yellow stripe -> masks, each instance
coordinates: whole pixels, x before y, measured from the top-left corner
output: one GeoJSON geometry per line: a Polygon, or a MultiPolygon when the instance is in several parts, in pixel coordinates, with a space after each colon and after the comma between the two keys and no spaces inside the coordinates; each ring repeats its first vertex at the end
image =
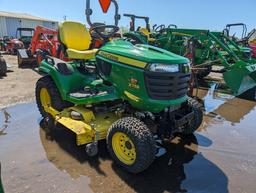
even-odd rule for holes
{"type": "Polygon", "coordinates": [[[140,61],[133,59],[125,57],[119,55],[113,54],[107,53],[109,52],[100,51],[98,54],[108,59],[113,60],[117,62],[118,62],[141,68],[145,68],[145,67],[147,63],[145,62],[140,61]]]}
{"type": "Polygon", "coordinates": [[[187,34],[178,32],[173,32],[174,35],[181,36],[193,36],[191,34],[187,34]]]}
{"type": "Polygon", "coordinates": [[[124,91],[124,93],[127,97],[136,102],[139,102],[140,100],[140,98],[134,95],[127,91],[124,91]]]}

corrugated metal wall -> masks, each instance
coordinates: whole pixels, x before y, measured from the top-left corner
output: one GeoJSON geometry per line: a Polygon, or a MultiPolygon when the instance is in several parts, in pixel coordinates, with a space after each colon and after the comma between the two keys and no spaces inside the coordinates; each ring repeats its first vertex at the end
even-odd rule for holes
{"type": "Polygon", "coordinates": [[[43,24],[43,26],[49,28],[53,29],[57,29],[58,28],[58,24],[55,22],[44,21],[43,24]]]}
{"type": "Polygon", "coordinates": [[[39,25],[40,25],[44,26],[48,28],[57,29],[58,25],[56,22],[42,21],[33,20],[25,19],[14,18],[6,17],[0,17],[0,37],[2,37],[6,35],[16,37],[16,32],[17,28],[22,27],[30,28],[34,28],[39,25]]]}
{"type": "Polygon", "coordinates": [[[10,18],[6,17],[6,24],[7,32],[8,36],[11,36],[16,37],[16,29],[19,27],[21,27],[21,24],[20,19],[14,18],[10,18]]]}
{"type": "Polygon", "coordinates": [[[34,28],[39,25],[43,25],[43,22],[42,21],[38,21],[25,19],[21,19],[21,27],[28,28],[34,28]]]}
{"type": "Polygon", "coordinates": [[[6,22],[5,17],[0,17],[0,37],[6,36],[7,34],[6,22]]]}

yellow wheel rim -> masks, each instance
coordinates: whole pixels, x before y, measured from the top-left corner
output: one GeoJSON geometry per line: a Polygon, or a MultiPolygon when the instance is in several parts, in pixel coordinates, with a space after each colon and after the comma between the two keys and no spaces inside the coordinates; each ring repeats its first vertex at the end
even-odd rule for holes
{"type": "Polygon", "coordinates": [[[120,161],[127,165],[131,165],[135,162],[136,158],[136,152],[135,147],[132,141],[131,140],[125,133],[121,132],[117,132],[113,135],[112,140],[112,146],[115,154],[120,161]]]}
{"type": "Polygon", "coordinates": [[[46,88],[42,88],[40,91],[40,100],[43,107],[46,108],[51,106],[51,98],[47,89],[46,88]]]}

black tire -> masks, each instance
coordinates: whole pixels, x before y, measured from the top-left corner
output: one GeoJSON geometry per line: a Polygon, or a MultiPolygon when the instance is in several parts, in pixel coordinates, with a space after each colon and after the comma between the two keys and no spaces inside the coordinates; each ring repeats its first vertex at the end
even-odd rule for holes
{"type": "Polygon", "coordinates": [[[18,64],[18,68],[22,68],[24,65],[24,63],[23,59],[22,59],[20,54],[19,53],[18,51],[17,56],[18,64]]]}
{"type": "Polygon", "coordinates": [[[207,69],[201,70],[196,74],[196,76],[198,79],[202,79],[210,74],[212,70],[212,66],[211,66],[204,67],[207,69]]]}
{"type": "Polygon", "coordinates": [[[126,117],[120,119],[113,123],[111,127],[108,132],[107,139],[107,146],[110,154],[114,161],[121,166],[127,171],[133,173],[137,173],[141,172],[149,167],[154,160],[155,159],[156,147],[155,141],[151,132],[145,124],[141,121],[140,120],[133,117],[126,117]],[[119,160],[115,153],[113,148],[112,145],[112,139],[114,135],[116,132],[120,132],[124,133],[130,138],[133,143],[135,147],[136,157],[134,162],[132,165],[128,165],[119,160]]]}
{"type": "Polygon", "coordinates": [[[41,114],[44,118],[49,117],[49,115],[44,109],[41,102],[40,96],[40,92],[42,88],[46,88],[50,96],[51,100],[51,106],[55,109],[59,111],[61,111],[65,108],[72,106],[73,106],[73,104],[69,102],[62,100],[62,99],[58,90],[54,82],[50,76],[48,75],[39,79],[36,84],[36,102],[39,110],[41,114]]]}
{"type": "Polygon", "coordinates": [[[0,76],[5,76],[7,72],[7,65],[3,57],[0,56],[0,76]]]}
{"type": "Polygon", "coordinates": [[[194,116],[193,118],[188,125],[183,131],[183,134],[188,135],[193,134],[200,126],[203,120],[203,113],[202,108],[203,108],[201,104],[196,100],[192,98],[189,98],[188,100],[188,104],[190,108],[192,108],[193,113],[194,111],[194,116]]]}

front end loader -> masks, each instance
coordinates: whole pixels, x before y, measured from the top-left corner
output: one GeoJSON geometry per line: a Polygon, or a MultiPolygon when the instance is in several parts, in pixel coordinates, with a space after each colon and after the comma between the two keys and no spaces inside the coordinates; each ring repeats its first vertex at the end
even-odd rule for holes
{"type": "Polygon", "coordinates": [[[156,39],[156,45],[162,48],[187,57],[192,61],[194,70],[197,71],[197,76],[201,79],[208,75],[212,70],[212,65],[219,65],[222,69],[216,72],[223,74],[224,81],[230,89],[234,95],[239,95],[256,86],[256,79],[255,74],[256,68],[256,61],[250,57],[251,51],[249,48],[245,48],[240,46],[223,33],[221,32],[212,32],[208,30],[181,29],[168,28],[162,31],[156,39]]]}
{"type": "Polygon", "coordinates": [[[64,52],[60,49],[60,44],[58,40],[58,34],[57,30],[51,29],[41,26],[37,26],[35,29],[31,42],[28,48],[26,49],[18,49],[18,53],[17,55],[18,61],[18,65],[20,68],[28,66],[35,66],[33,65],[39,66],[41,62],[45,57],[46,55],[55,57],[59,58],[63,60],[67,60],[66,59],[62,53],[64,52]]]}

